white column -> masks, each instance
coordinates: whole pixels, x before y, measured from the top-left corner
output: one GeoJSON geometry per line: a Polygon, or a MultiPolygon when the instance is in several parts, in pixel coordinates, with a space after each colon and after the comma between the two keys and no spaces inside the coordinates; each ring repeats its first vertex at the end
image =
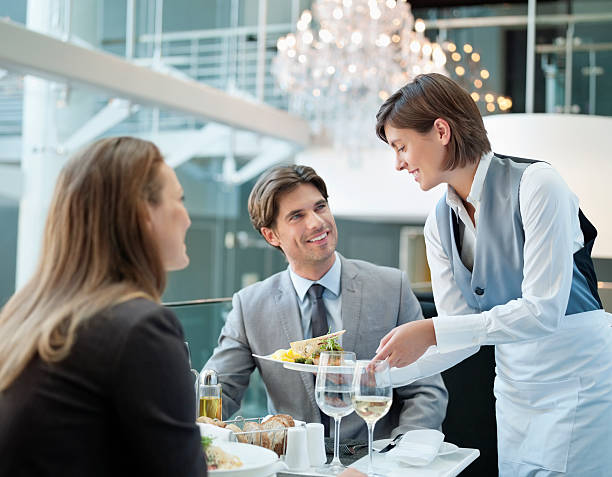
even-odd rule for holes
{"type": "MultiPolygon", "coordinates": [[[[52,83],[37,77],[27,75],[24,82],[23,121],[22,132],[22,150],[23,194],[21,198],[19,213],[16,276],[16,288],[21,287],[31,276],[38,260],[45,220],[49,204],[56,178],[66,158],[57,154],[57,138],[55,114],[55,94],[52,83]]],[[[42,33],[50,33],[52,17],[57,17],[59,7],[58,3],[45,0],[29,0],[27,10],[27,27],[42,33]]]]}

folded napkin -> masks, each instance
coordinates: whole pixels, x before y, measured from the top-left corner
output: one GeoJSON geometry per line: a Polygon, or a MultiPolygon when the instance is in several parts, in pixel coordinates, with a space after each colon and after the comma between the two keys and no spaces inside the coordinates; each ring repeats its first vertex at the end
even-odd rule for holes
{"type": "Polygon", "coordinates": [[[405,433],[403,437],[394,449],[390,450],[387,455],[406,464],[414,466],[425,466],[432,462],[437,455],[444,438],[444,434],[434,429],[420,429],[411,431],[405,433]]]}
{"type": "Polygon", "coordinates": [[[222,428],[218,426],[210,424],[204,423],[195,423],[199,426],[201,436],[205,436],[209,437],[214,438],[220,441],[230,441],[230,437],[232,433],[231,429],[222,428]]]}

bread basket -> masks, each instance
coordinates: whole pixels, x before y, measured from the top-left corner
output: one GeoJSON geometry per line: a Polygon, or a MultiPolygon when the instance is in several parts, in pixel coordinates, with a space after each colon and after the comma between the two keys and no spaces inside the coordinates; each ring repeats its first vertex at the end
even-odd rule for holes
{"type": "Polygon", "coordinates": [[[232,431],[230,438],[231,441],[246,443],[256,445],[273,450],[280,457],[286,453],[287,429],[294,426],[293,420],[290,416],[284,415],[274,415],[266,419],[262,417],[252,418],[244,418],[238,415],[235,419],[225,421],[225,428],[232,431]]]}

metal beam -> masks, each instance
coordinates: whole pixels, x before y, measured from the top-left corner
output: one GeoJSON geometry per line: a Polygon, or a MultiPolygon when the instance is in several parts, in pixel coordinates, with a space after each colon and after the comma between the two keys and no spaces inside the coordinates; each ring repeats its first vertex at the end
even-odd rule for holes
{"type": "MultiPolygon", "coordinates": [[[[161,130],[158,134],[154,135],[148,132],[143,134],[136,134],[140,138],[152,141],[159,147],[166,160],[169,165],[180,165],[181,161],[181,157],[185,157],[185,154],[179,154],[184,145],[199,142],[202,147],[187,159],[196,155],[200,157],[221,157],[228,154],[229,142],[228,140],[230,128],[226,126],[215,125],[220,128],[226,128],[222,133],[219,129],[219,134],[206,143],[202,143],[201,139],[202,129],[161,130]]],[[[235,131],[235,155],[238,157],[253,157],[259,153],[261,145],[260,136],[254,133],[245,131],[235,131]]]]}
{"type": "MultiPolygon", "coordinates": [[[[448,29],[471,28],[509,26],[525,26],[528,22],[528,15],[513,15],[511,16],[472,17],[440,19],[434,20],[424,20],[426,29],[448,29]]],[[[559,14],[537,15],[535,22],[538,25],[560,25],[570,23],[593,23],[608,22],[612,20],[612,13],[596,13],[594,14],[559,14]]]]}
{"type": "Polygon", "coordinates": [[[273,166],[286,161],[295,153],[295,149],[288,144],[277,140],[269,139],[262,139],[261,149],[262,153],[252,159],[238,171],[223,178],[225,182],[239,185],[248,181],[257,176],[267,169],[273,166]]]}
{"type": "Polygon", "coordinates": [[[29,30],[22,26],[2,20],[0,24],[0,67],[59,81],[66,81],[101,90],[135,103],[177,111],[241,129],[248,130],[294,143],[304,147],[310,143],[310,128],[305,120],[267,105],[245,100],[192,80],[183,80],[145,68],[137,66],[119,57],[81,47],[29,30]]]}
{"type": "MultiPolygon", "coordinates": [[[[200,30],[195,30],[175,32],[166,32],[162,34],[163,41],[178,41],[200,39],[216,39],[234,36],[245,36],[251,34],[257,34],[259,26],[257,24],[252,26],[239,26],[235,28],[224,28],[200,30]]],[[[282,24],[275,24],[267,25],[266,30],[270,33],[287,33],[296,27],[293,23],[284,23],[282,24]]],[[[145,43],[154,41],[154,35],[150,34],[143,34],[138,37],[139,41],[145,43]]]]}
{"type": "Polygon", "coordinates": [[[137,107],[131,105],[130,102],[122,99],[111,99],[108,104],[92,117],[84,124],[61,146],[63,150],[70,154],[101,135],[109,129],[126,119],[137,107]]]}
{"type": "Polygon", "coordinates": [[[256,85],[256,98],[260,101],[264,100],[265,67],[266,53],[266,35],[267,13],[267,0],[259,0],[258,9],[258,27],[259,25],[257,36],[257,62],[256,85]]]}
{"type": "Polygon", "coordinates": [[[573,73],[573,49],[574,33],[575,27],[573,23],[569,23],[567,30],[566,37],[565,69],[564,100],[564,104],[565,112],[567,113],[571,112],[572,83],[573,73]]]}
{"type": "Polygon", "coordinates": [[[536,39],[535,35],[536,31],[536,0],[528,0],[528,7],[527,39],[526,60],[526,71],[525,104],[525,113],[533,113],[534,99],[535,66],[535,47],[536,39]]]}
{"type": "Polygon", "coordinates": [[[209,145],[213,145],[225,140],[228,136],[229,128],[215,123],[210,123],[199,130],[194,132],[190,135],[188,140],[183,139],[181,145],[177,144],[166,152],[166,161],[171,167],[175,168],[197,155],[204,155],[209,145]]]}
{"type": "MultiPolygon", "coordinates": [[[[585,43],[575,44],[571,47],[573,52],[589,52],[612,51],[612,42],[603,42],[599,43],[585,43]]],[[[562,44],[558,45],[552,44],[540,44],[536,46],[536,52],[541,54],[550,53],[557,53],[561,54],[566,52],[566,45],[562,44]]]]}

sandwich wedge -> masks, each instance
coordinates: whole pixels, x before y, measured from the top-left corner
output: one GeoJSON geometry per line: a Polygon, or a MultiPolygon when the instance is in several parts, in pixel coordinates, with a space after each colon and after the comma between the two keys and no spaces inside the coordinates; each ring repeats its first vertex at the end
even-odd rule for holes
{"type": "Polygon", "coordinates": [[[290,343],[290,348],[294,353],[303,357],[306,364],[318,364],[319,356],[322,351],[341,351],[344,349],[337,343],[337,338],[344,334],[346,330],[342,330],[337,332],[305,340],[296,341],[290,343]]]}

